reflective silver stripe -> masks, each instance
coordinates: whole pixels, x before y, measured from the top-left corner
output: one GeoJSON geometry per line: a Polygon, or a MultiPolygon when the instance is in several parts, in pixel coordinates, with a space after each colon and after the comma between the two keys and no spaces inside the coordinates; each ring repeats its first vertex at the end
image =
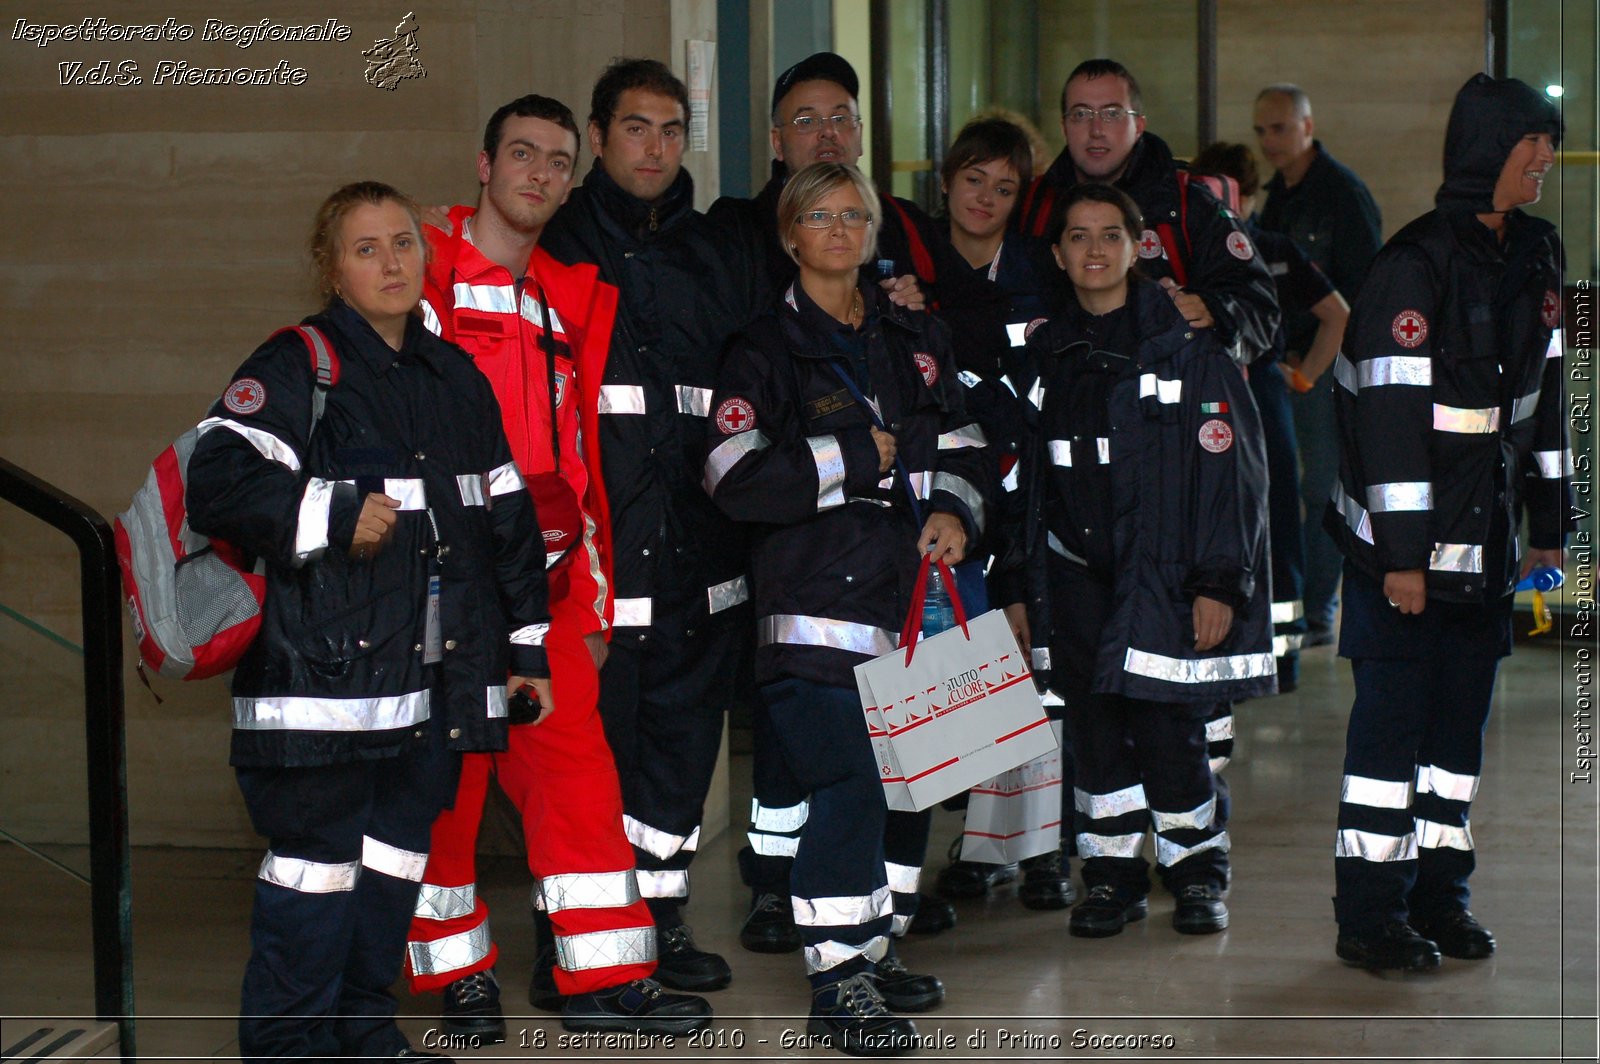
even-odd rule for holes
{"type": "Polygon", "coordinates": [[[429,718],[429,692],[419,691],[401,695],[344,699],[303,696],[237,697],[233,699],[234,727],[244,730],[295,730],[341,732],[381,731],[413,725],[429,718]]]}
{"type": "Polygon", "coordinates": [[[311,476],[306,485],[299,508],[295,537],[295,552],[297,561],[304,563],[325,550],[329,544],[329,519],[333,490],[333,482],[311,476]]]}
{"type": "Polygon", "coordinates": [[[1205,738],[1208,743],[1230,740],[1234,738],[1234,718],[1231,713],[1229,715],[1208,721],[1205,726],[1205,738]]]}
{"type": "Polygon", "coordinates": [[[957,377],[960,382],[969,389],[976,387],[982,383],[982,378],[976,374],[966,370],[962,370],[957,372],[957,377]]]}
{"type": "Polygon", "coordinates": [[[1275,659],[1270,652],[1191,659],[1182,659],[1129,648],[1125,656],[1124,669],[1129,673],[1174,683],[1197,684],[1258,678],[1275,674],[1275,659]]]}
{"type": "Polygon", "coordinates": [[[1109,464],[1111,460],[1110,455],[1109,438],[1101,437],[1096,437],[1096,443],[1097,457],[1099,464],[1109,464]]]}
{"type": "Polygon", "coordinates": [[[751,831],[747,836],[755,853],[763,856],[792,857],[796,855],[798,850],[798,838],[790,836],[765,834],[751,831]]]}
{"type": "Polygon", "coordinates": [[[1401,837],[1351,829],[1340,829],[1337,836],[1335,852],[1336,857],[1352,857],[1374,862],[1391,862],[1417,859],[1417,842],[1414,832],[1409,832],[1401,837]]]}
{"type": "Polygon", "coordinates": [[[1078,833],[1077,840],[1079,855],[1084,858],[1103,857],[1115,857],[1132,858],[1140,856],[1144,842],[1144,833],[1142,832],[1112,836],[1089,833],[1078,833]]]}
{"type": "Polygon", "coordinates": [[[1402,810],[1410,808],[1413,794],[1411,780],[1392,781],[1353,775],[1344,775],[1342,784],[1340,801],[1375,808],[1402,810]]]}
{"type": "Polygon", "coordinates": [[[1006,324],[1006,329],[1010,347],[1017,347],[1025,346],[1026,342],[1027,328],[1028,323],[1022,322],[1015,322],[1006,324]]]}
{"type": "Polygon", "coordinates": [[[1048,647],[1033,647],[1030,652],[1031,666],[1034,670],[1047,670],[1051,668],[1051,655],[1048,647]]]}
{"type": "Polygon", "coordinates": [[[1220,773],[1230,762],[1230,757],[1214,757],[1209,759],[1208,764],[1213,775],[1220,773]]]}
{"type": "Polygon", "coordinates": [[[828,434],[809,437],[805,440],[812,453],[818,479],[817,504],[819,511],[833,507],[845,505],[844,487],[846,476],[845,466],[841,447],[836,436],[828,434]]]}
{"type": "Polygon", "coordinates": [[[742,575],[731,580],[709,587],[707,591],[708,597],[708,611],[713,614],[748,601],[749,595],[747,578],[742,575]]]}
{"type": "Polygon", "coordinates": [[[767,807],[752,799],[751,821],[754,829],[766,832],[793,832],[799,830],[807,822],[809,814],[809,802],[805,801],[791,807],[767,807]]]}
{"type": "Polygon", "coordinates": [[[548,309],[551,331],[556,335],[560,336],[564,335],[565,331],[555,307],[542,308],[540,304],[533,294],[524,290],[520,309],[522,317],[536,326],[543,327],[542,310],[548,309]]]}
{"type": "Polygon", "coordinates": [[[665,860],[684,850],[696,851],[701,828],[697,826],[686,836],[675,835],[648,825],[630,815],[624,814],[623,823],[625,834],[629,842],[660,860],[665,860]]]}
{"type": "Polygon", "coordinates": [[[652,871],[640,869],[635,872],[637,887],[642,898],[687,898],[689,893],[688,871],[684,870],[668,871],[652,871]]]}
{"type": "Polygon", "coordinates": [[[1431,555],[1428,568],[1432,570],[1475,574],[1483,572],[1483,546],[1468,544],[1459,544],[1437,543],[1431,555]]]}
{"type": "Polygon", "coordinates": [[[1368,486],[1366,494],[1367,509],[1373,513],[1425,511],[1432,508],[1432,482],[1394,482],[1368,486]]]}
{"type": "Polygon", "coordinates": [[[609,595],[609,584],[601,565],[600,558],[596,545],[597,527],[592,517],[586,513],[582,516],[584,529],[581,541],[588,563],[589,576],[594,582],[596,591],[593,606],[594,615],[599,620],[602,631],[609,627],[609,623],[604,618],[604,607],[609,595]]]}
{"type": "Polygon", "coordinates": [[[514,288],[509,285],[474,285],[463,281],[453,284],[452,295],[456,309],[469,309],[488,313],[513,314],[517,312],[514,288]]]}
{"type": "Polygon", "coordinates": [[[429,854],[403,849],[368,836],[363,836],[363,846],[362,863],[365,868],[396,878],[421,883],[429,854]]]}
{"type": "Polygon", "coordinates": [[[1286,600],[1272,603],[1271,610],[1271,621],[1275,624],[1291,623],[1304,617],[1303,600],[1286,600]]]}
{"type": "Polygon", "coordinates": [[[1342,353],[1336,359],[1334,366],[1335,379],[1348,391],[1355,392],[1365,388],[1381,386],[1430,386],[1432,382],[1431,373],[1432,360],[1428,357],[1410,356],[1379,357],[1352,364],[1342,353]]]}
{"type": "Polygon", "coordinates": [[[1150,812],[1154,830],[1159,833],[1185,829],[1205,830],[1211,828],[1215,819],[1216,797],[1213,795],[1192,810],[1172,813],[1160,811],[1152,808],[1150,812]]]}
{"type": "Polygon", "coordinates": [[[464,969],[479,963],[488,956],[493,943],[488,921],[469,930],[432,941],[411,941],[407,946],[413,973],[419,976],[440,975],[464,969]]]}
{"type": "Polygon", "coordinates": [[[361,862],[335,863],[323,863],[277,855],[268,851],[258,871],[258,878],[278,886],[304,893],[331,893],[354,890],[360,874],[361,862]]]}
{"type": "Polygon", "coordinates": [[[601,385],[597,409],[598,414],[633,415],[642,415],[646,413],[646,406],[644,388],[638,385],[601,385]]]}
{"type": "Polygon", "coordinates": [[[488,473],[489,491],[492,496],[500,496],[526,490],[526,485],[514,462],[507,462],[488,473]]]}
{"type": "Polygon", "coordinates": [[[1302,633],[1293,633],[1285,635],[1273,636],[1273,652],[1276,657],[1282,657],[1292,652],[1297,652],[1302,649],[1304,637],[1302,633]]]}
{"type": "Polygon", "coordinates": [[[484,479],[481,475],[467,474],[456,475],[459,493],[464,506],[485,506],[484,479]]]}
{"type": "Polygon", "coordinates": [[[841,896],[807,899],[796,896],[792,898],[795,925],[808,927],[825,926],[847,926],[864,924],[872,920],[893,915],[891,889],[885,884],[869,895],[841,896]]]}
{"type": "Polygon", "coordinates": [[[1001,484],[1003,490],[1007,492],[1014,492],[1018,490],[1020,486],[1020,473],[1021,463],[1017,462],[1012,464],[1010,471],[1003,478],[1001,484]]]}
{"type": "Polygon", "coordinates": [[[703,418],[709,415],[712,390],[707,388],[679,385],[675,389],[679,413],[687,414],[703,418]]]}
{"type": "Polygon", "coordinates": [[[1559,359],[1564,356],[1564,329],[1558,328],[1553,330],[1546,351],[1546,357],[1559,359]]]}
{"type": "Polygon", "coordinates": [[[1369,544],[1374,544],[1369,513],[1344,490],[1341,484],[1335,484],[1330,497],[1338,513],[1345,518],[1347,524],[1358,538],[1369,544]]]}
{"type": "Polygon", "coordinates": [[[865,957],[875,962],[887,955],[889,940],[886,936],[876,936],[861,945],[853,945],[832,940],[805,947],[804,956],[808,974],[826,971],[840,964],[858,957],[865,957]]]}
{"type": "Polygon", "coordinates": [[[898,642],[898,633],[869,625],[801,615],[773,615],[760,618],[758,625],[758,645],[786,644],[820,646],[876,657],[894,651],[898,642]]]}
{"type": "Polygon", "coordinates": [[[1484,434],[1497,432],[1499,428],[1500,412],[1499,407],[1485,408],[1458,408],[1435,403],[1433,407],[1433,428],[1437,431],[1458,433],[1484,434]]]}
{"type": "Polygon", "coordinates": [[[1480,781],[1478,776],[1454,773],[1435,766],[1418,766],[1416,776],[1416,794],[1433,793],[1444,799],[1470,803],[1475,797],[1480,781]]]}
{"type": "Polygon", "coordinates": [[[290,446],[270,432],[223,418],[207,418],[197,425],[197,435],[202,435],[216,428],[225,428],[243,437],[266,459],[277,462],[292,471],[300,470],[299,458],[290,446]]]}
{"type": "Polygon", "coordinates": [[[519,646],[542,646],[549,631],[550,623],[539,623],[521,627],[510,634],[509,640],[511,644],[519,646]]]}
{"type": "MultiPolygon", "coordinates": [[[[418,512],[427,509],[425,483],[420,478],[385,478],[382,493],[400,502],[399,510],[418,512]]],[[[353,487],[358,483],[352,479],[338,481],[353,487]]]]}
{"type": "Polygon", "coordinates": [[[908,933],[912,917],[907,914],[897,914],[891,917],[891,933],[893,937],[898,938],[904,937],[908,933]]]}
{"type": "Polygon", "coordinates": [[[577,909],[623,908],[640,900],[641,892],[635,873],[626,870],[617,872],[567,873],[542,877],[536,886],[536,904],[539,909],[549,912],[577,909]]]}
{"type": "Polygon", "coordinates": [[[638,598],[615,599],[613,606],[613,627],[649,627],[652,622],[652,601],[650,597],[638,598]]]}
{"type": "Polygon", "coordinates": [[[909,866],[886,861],[885,865],[887,881],[891,891],[904,894],[912,894],[917,892],[921,871],[920,866],[909,866]]]}
{"type": "Polygon", "coordinates": [[[1042,405],[1046,394],[1046,387],[1042,377],[1035,380],[1034,384],[1030,387],[1028,394],[1028,399],[1033,406],[1037,409],[1042,409],[1042,405]]]}
{"type": "Polygon", "coordinates": [[[491,719],[505,719],[508,715],[508,703],[505,685],[497,684],[486,687],[486,718],[491,719]]]}
{"type": "Polygon", "coordinates": [[[728,438],[711,451],[706,460],[704,479],[704,487],[708,494],[714,494],[719,482],[733,466],[748,453],[770,447],[770,440],[758,430],[750,430],[728,438]]]}
{"type": "Polygon", "coordinates": [[[1171,868],[1183,860],[1208,850],[1215,849],[1227,852],[1232,848],[1228,833],[1225,830],[1192,846],[1184,847],[1157,834],[1156,840],[1157,862],[1159,866],[1171,868]]]}
{"type": "Polygon", "coordinates": [[[1104,819],[1148,808],[1146,795],[1142,784],[1135,785],[1105,794],[1092,794],[1079,788],[1074,787],[1074,808],[1092,819],[1104,819]]]}
{"type": "Polygon", "coordinates": [[[424,299],[420,304],[420,309],[423,322],[426,328],[436,336],[442,336],[442,324],[437,313],[428,300],[424,299]]]}
{"type": "Polygon", "coordinates": [[[417,918],[438,921],[454,919],[472,914],[476,910],[475,882],[456,887],[446,887],[424,882],[421,886],[413,915],[417,918]]]}
{"type": "Polygon", "coordinates": [[[987,440],[980,426],[973,423],[939,435],[937,444],[938,450],[948,450],[964,448],[982,448],[987,446],[987,440]]]}
{"type": "Polygon", "coordinates": [[[1050,440],[1048,444],[1049,456],[1052,464],[1061,467],[1072,467],[1071,440],[1050,440]]]}
{"type": "Polygon", "coordinates": [[[558,967],[570,972],[639,964],[648,964],[656,959],[656,934],[654,926],[607,930],[569,936],[556,936],[555,941],[558,967]]]}
{"type": "Polygon", "coordinates": [[[1086,559],[1072,552],[1064,546],[1056,535],[1052,532],[1047,532],[1047,544],[1050,550],[1063,557],[1078,564],[1087,564],[1086,559]]]}
{"type": "Polygon", "coordinates": [[[976,487],[963,478],[952,473],[940,471],[934,474],[931,486],[932,491],[945,491],[957,496],[967,507],[979,532],[984,526],[984,504],[981,494],[976,487]]]}
{"type": "Polygon", "coordinates": [[[1436,849],[1447,848],[1465,851],[1471,851],[1475,849],[1469,826],[1457,827],[1423,819],[1415,819],[1415,826],[1418,848],[1436,849]]]}
{"type": "Polygon", "coordinates": [[[1547,479],[1559,479],[1564,476],[1571,477],[1574,473],[1573,459],[1569,449],[1533,452],[1533,458],[1540,477],[1547,479]]]}
{"type": "Polygon", "coordinates": [[[1515,400],[1512,407],[1511,422],[1514,424],[1532,417],[1536,411],[1540,400],[1540,391],[1536,388],[1534,391],[1515,400]]]}
{"type": "Polygon", "coordinates": [[[1139,381],[1140,390],[1139,395],[1141,399],[1153,396],[1162,404],[1175,404],[1181,401],[1182,380],[1170,380],[1159,378],[1155,373],[1145,373],[1140,376],[1139,381]]]}

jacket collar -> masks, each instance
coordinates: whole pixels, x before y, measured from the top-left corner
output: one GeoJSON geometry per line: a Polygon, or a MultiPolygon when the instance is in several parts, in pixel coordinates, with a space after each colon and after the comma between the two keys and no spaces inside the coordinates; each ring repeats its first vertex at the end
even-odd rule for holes
{"type": "Polygon", "coordinates": [[[601,223],[639,241],[644,241],[677,225],[693,212],[693,182],[687,169],[681,169],[673,183],[656,202],[647,202],[627,192],[613,180],[596,158],[582,187],[591,198],[601,223]]]}
{"type": "Polygon", "coordinates": [[[444,371],[443,355],[448,348],[434,337],[416,313],[408,315],[401,348],[397,351],[389,347],[364,318],[341,298],[335,297],[321,314],[305,319],[308,324],[328,324],[345,341],[337,347],[339,359],[360,361],[373,376],[382,375],[399,363],[411,360],[417,361],[441,377],[444,371]]]}

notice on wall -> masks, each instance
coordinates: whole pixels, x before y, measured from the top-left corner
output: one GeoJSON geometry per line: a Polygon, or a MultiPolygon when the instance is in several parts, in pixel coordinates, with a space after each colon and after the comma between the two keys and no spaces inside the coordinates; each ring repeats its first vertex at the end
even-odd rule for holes
{"type": "Polygon", "coordinates": [[[701,152],[709,151],[709,112],[716,54],[716,41],[688,40],[686,44],[688,77],[687,84],[690,106],[690,135],[689,150],[701,152]]]}

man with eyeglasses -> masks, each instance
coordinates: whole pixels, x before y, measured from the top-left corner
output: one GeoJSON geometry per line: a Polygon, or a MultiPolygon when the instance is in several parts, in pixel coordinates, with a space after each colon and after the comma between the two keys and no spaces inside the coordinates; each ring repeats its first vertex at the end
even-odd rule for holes
{"type": "Polygon", "coordinates": [[[1015,216],[1021,231],[1043,237],[1060,194],[1079,182],[1111,183],[1136,201],[1149,227],[1139,237],[1140,270],[1160,280],[1192,326],[1212,328],[1242,366],[1271,349],[1279,315],[1271,274],[1243,230],[1202,183],[1190,180],[1163,140],[1147,131],[1139,84],[1121,63],[1105,58],[1084,61],[1069,74],[1061,95],[1062,128],[1067,145],[1045,174],[1035,179],[1015,216]]]}

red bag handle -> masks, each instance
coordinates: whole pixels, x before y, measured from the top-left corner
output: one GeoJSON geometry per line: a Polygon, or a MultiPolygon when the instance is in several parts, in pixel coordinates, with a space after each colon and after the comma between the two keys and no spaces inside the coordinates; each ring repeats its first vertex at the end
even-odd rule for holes
{"type": "Polygon", "coordinates": [[[922,615],[926,597],[926,588],[931,563],[937,564],[950,595],[955,616],[964,636],[970,641],[967,618],[951,569],[942,561],[932,563],[932,553],[923,555],[913,587],[910,608],[902,630],[898,646],[906,649],[905,663],[909,666],[921,631],[922,615]]]}

